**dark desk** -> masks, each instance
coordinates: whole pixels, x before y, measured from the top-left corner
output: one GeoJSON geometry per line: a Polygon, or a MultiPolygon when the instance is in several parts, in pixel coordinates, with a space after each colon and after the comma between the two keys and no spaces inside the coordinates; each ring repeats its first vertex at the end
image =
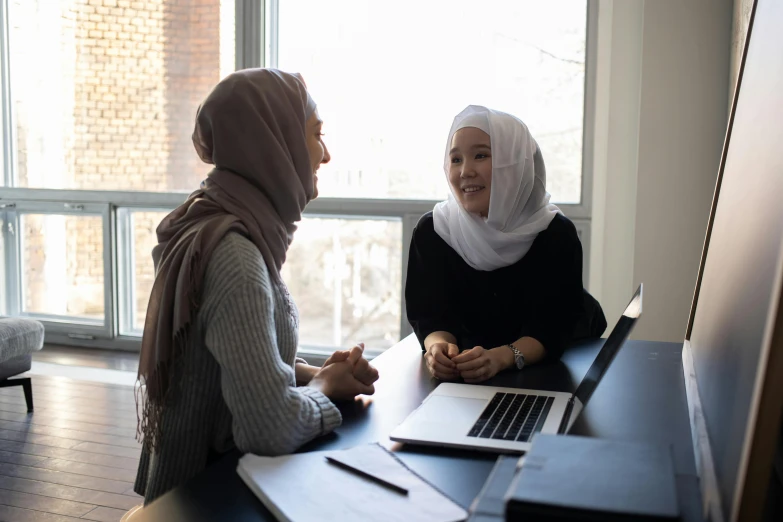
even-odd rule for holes
{"type": "MultiPolygon", "coordinates": [[[[623,348],[573,428],[572,433],[621,440],[650,441],[672,445],[684,521],[701,520],[700,498],[693,454],[681,358],[681,344],[631,341],[623,348]]],[[[316,440],[304,447],[302,451],[343,449],[376,441],[393,448],[406,464],[463,506],[468,507],[480,490],[496,459],[495,455],[468,451],[433,448],[417,448],[390,442],[387,435],[414,409],[439,382],[431,379],[422,361],[420,349],[414,338],[409,337],[372,361],[381,373],[374,396],[341,406],[344,423],[335,433],[316,440]]],[[[135,521],[275,520],[244,484],[235,472],[238,454],[231,454],[184,485],[168,493],[146,508],[135,521]]],[[[497,376],[486,384],[572,392],[586,372],[603,341],[576,345],[567,351],[561,362],[530,367],[521,372],[507,372],[497,376]]]]}

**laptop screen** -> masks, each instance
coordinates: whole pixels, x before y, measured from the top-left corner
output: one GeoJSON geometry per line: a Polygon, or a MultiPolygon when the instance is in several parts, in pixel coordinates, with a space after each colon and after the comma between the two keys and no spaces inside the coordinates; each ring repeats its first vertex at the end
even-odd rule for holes
{"type": "Polygon", "coordinates": [[[578,398],[582,405],[586,404],[603,376],[629,335],[642,311],[642,285],[640,285],[614,328],[574,394],[578,398]]]}

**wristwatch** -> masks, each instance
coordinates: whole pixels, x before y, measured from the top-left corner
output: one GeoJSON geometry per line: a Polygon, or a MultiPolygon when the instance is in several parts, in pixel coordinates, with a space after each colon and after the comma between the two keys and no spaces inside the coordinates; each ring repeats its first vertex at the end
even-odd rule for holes
{"type": "Polygon", "coordinates": [[[523,354],[511,344],[508,344],[507,347],[513,352],[514,356],[515,364],[517,369],[520,370],[525,366],[525,359],[523,354]]]}

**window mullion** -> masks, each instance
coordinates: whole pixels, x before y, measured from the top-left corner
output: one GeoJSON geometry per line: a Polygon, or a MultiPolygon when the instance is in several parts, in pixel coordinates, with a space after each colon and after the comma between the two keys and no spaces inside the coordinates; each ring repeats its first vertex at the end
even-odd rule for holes
{"type": "Polygon", "coordinates": [[[248,68],[260,67],[264,65],[263,49],[264,45],[264,26],[265,10],[262,0],[236,0],[235,34],[236,48],[236,70],[248,68]]]}
{"type": "Polygon", "coordinates": [[[422,214],[407,214],[403,217],[402,244],[402,251],[401,255],[402,267],[401,278],[400,301],[401,310],[400,315],[400,339],[403,339],[413,332],[412,328],[407,319],[405,292],[407,276],[407,267],[409,258],[409,254],[413,231],[418,222],[422,214]]]}
{"type": "Polygon", "coordinates": [[[117,334],[118,326],[117,276],[118,277],[117,265],[116,246],[117,235],[115,230],[116,224],[116,210],[112,205],[106,204],[102,213],[103,223],[103,252],[104,274],[104,318],[107,337],[114,338],[117,334]]]}
{"type": "Polygon", "coordinates": [[[0,132],[2,143],[0,151],[2,156],[3,180],[3,186],[12,187],[15,183],[15,166],[14,155],[15,149],[14,144],[15,134],[13,130],[13,119],[11,99],[11,90],[9,60],[8,17],[7,0],[0,0],[0,120],[0,132]]]}
{"type": "Polygon", "coordinates": [[[6,315],[13,316],[18,314],[21,308],[19,283],[21,280],[20,262],[18,257],[21,251],[21,236],[18,232],[19,220],[18,213],[14,211],[2,211],[3,221],[3,229],[0,234],[4,243],[4,257],[3,261],[5,282],[4,287],[5,295],[3,296],[6,315]]]}
{"type": "Polygon", "coordinates": [[[268,67],[279,68],[278,56],[279,44],[279,0],[266,0],[265,5],[265,22],[264,26],[266,33],[263,42],[265,46],[265,63],[268,67]]]}

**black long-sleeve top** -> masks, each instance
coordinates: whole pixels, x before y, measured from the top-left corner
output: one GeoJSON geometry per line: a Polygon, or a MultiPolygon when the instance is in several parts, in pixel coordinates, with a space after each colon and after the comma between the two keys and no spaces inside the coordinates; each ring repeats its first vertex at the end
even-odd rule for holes
{"type": "Polygon", "coordinates": [[[607,325],[600,305],[582,287],[582,248],[574,224],[567,218],[558,213],[547,229],[538,234],[527,254],[515,264],[491,271],[482,271],[472,268],[435,232],[432,212],[423,216],[414,230],[410,250],[405,294],[408,319],[422,345],[427,336],[436,331],[445,331],[454,335],[461,350],[481,346],[488,349],[509,344],[523,337],[531,337],[542,343],[548,358],[557,358],[574,338],[600,337],[607,325]]]}

